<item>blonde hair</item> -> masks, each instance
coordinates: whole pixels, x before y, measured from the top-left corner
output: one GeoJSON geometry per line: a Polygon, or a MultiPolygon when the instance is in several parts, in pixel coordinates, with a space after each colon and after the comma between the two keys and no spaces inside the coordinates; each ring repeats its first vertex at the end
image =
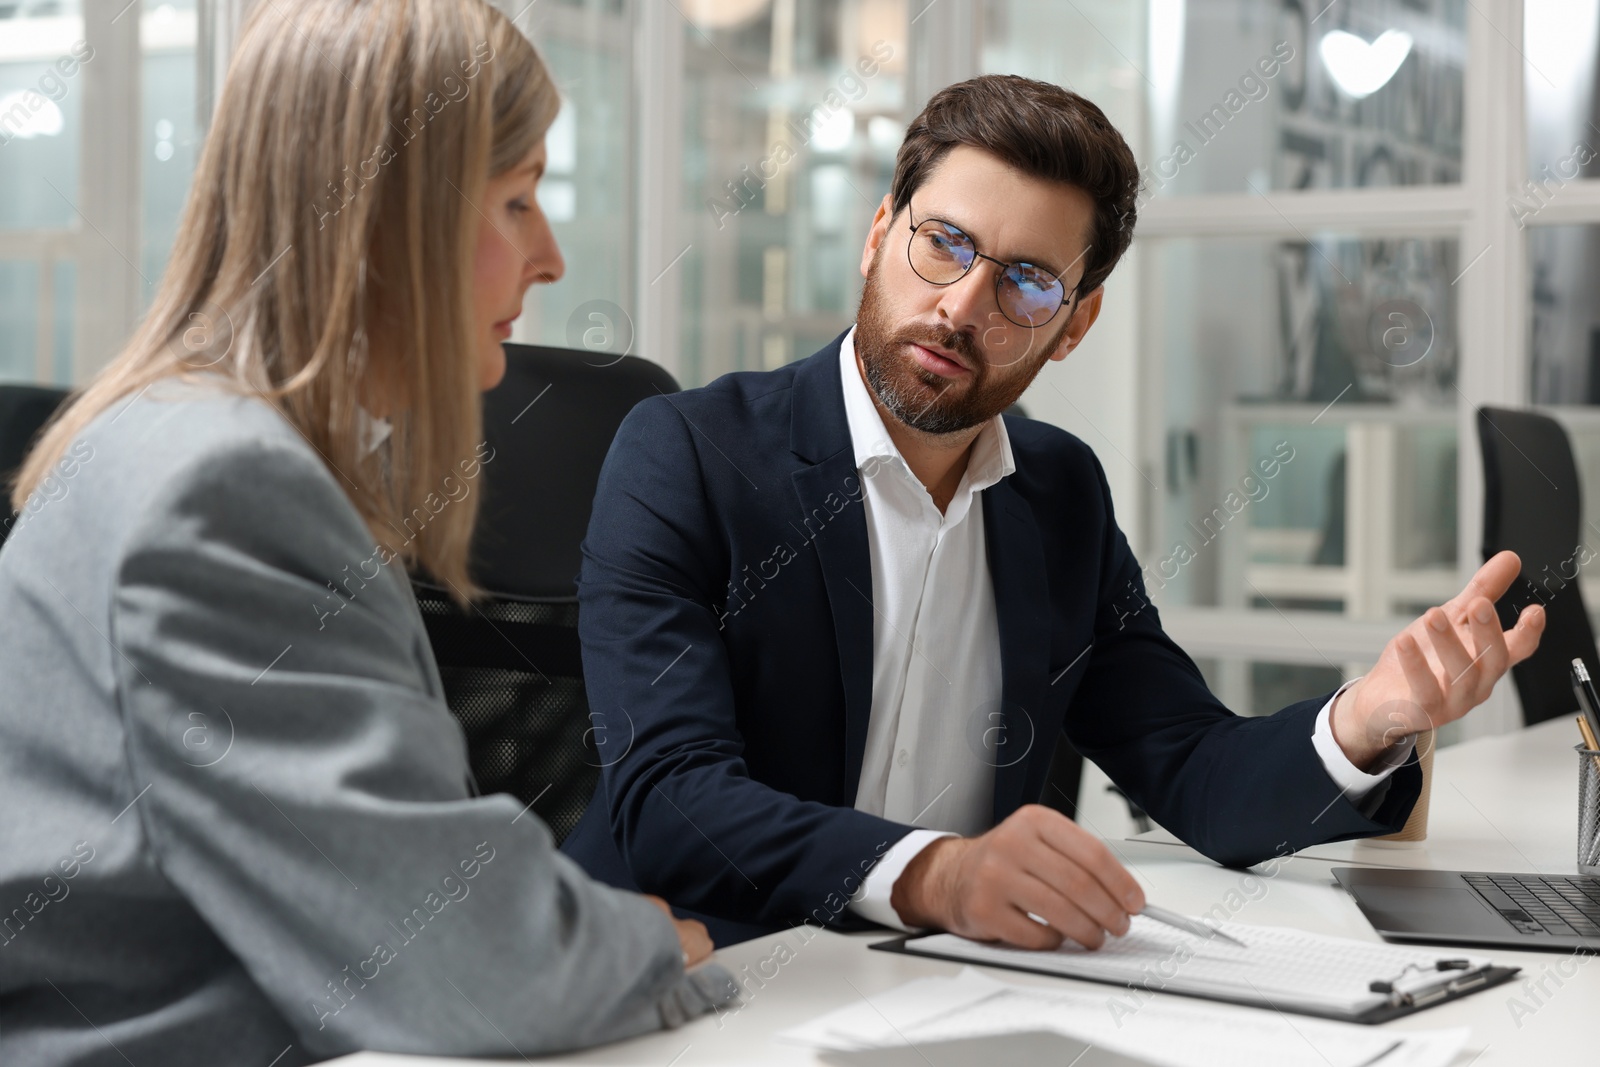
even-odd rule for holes
{"type": "Polygon", "coordinates": [[[257,5],[241,34],[195,174],[174,250],[150,310],[125,347],[50,424],[18,473],[11,500],[18,511],[87,424],[112,404],[168,377],[205,375],[272,402],[322,456],[382,547],[454,588],[462,600],[477,594],[467,566],[478,493],[453,502],[413,532],[405,521],[476,453],[482,437],[479,379],[471,319],[472,260],[481,214],[475,202],[488,178],[514,168],[539,144],[559,109],[558,92],[531,42],[501,13],[481,0],[275,0],[257,5]],[[387,453],[368,451],[362,405],[380,396],[392,426],[387,453]]]}

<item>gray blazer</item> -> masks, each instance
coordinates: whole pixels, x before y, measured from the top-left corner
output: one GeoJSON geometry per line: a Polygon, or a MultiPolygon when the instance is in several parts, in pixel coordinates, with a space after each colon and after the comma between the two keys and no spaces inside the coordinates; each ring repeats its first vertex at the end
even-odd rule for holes
{"type": "Polygon", "coordinates": [[[528,1055],[613,1040],[684,1020],[726,1002],[736,991],[726,971],[711,964],[686,977],[673,927],[648,901],[598,884],[555,850],[546,827],[510,795],[474,796],[463,735],[448,710],[421,618],[401,566],[382,564],[368,530],[315,449],[268,404],[199,385],[167,382],[103,414],[81,436],[31,501],[0,555],[0,1062],[9,1067],[72,1064],[298,1064],[364,1049],[446,1054],[528,1055]]]}

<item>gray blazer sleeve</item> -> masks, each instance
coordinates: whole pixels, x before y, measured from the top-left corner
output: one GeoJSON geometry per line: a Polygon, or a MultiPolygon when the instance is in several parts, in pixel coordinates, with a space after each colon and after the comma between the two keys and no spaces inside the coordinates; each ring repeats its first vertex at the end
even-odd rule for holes
{"type": "Polygon", "coordinates": [[[130,774],[141,793],[134,805],[162,872],[192,903],[314,1053],[329,1056],[360,1049],[457,1054],[534,1054],[606,1041],[681,1022],[730,996],[731,980],[715,966],[685,979],[676,935],[664,915],[645,900],[595,883],[555,850],[546,827],[510,796],[472,797],[463,736],[440,698],[424,632],[399,561],[385,565],[368,532],[328,471],[308,451],[254,440],[198,460],[165,482],[123,540],[111,619],[130,774]]]}

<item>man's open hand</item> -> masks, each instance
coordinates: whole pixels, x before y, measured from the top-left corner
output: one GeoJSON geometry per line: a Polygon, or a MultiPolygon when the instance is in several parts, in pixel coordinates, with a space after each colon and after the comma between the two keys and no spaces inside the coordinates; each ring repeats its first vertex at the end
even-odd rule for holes
{"type": "Polygon", "coordinates": [[[1408,736],[1454,721],[1488,698],[1493,686],[1511,667],[1529,657],[1536,649],[1547,619],[1541,605],[1525,606],[1512,629],[1501,631],[1494,606],[1521,572],[1517,554],[1503,550],[1484,564],[1459,594],[1413,621],[1387,644],[1373,670],[1339,696],[1329,718],[1334,738],[1355,767],[1368,769],[1386,749],[1408,736]]]}
{"type": "Polygon", "coordinates": [[[920,851],[895,881],[890,904],[908,925],[939,928],[968,938],[1003,941],[1026,949],[1053,949],[1067,937],[1088,948],[1099,948],[1108,932],[1120,936],[1129,929],[1129,916],[1143,910],[1144,898],[1139,884],[1114,858],[1105,844],[1057,811],[1038,805],[1027,805],[978,838],[939,838],[920,851]]]}

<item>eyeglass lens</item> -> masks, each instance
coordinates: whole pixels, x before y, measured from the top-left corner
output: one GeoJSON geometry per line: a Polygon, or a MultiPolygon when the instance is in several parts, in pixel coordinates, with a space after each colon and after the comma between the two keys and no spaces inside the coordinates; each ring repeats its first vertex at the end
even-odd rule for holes
{"type": "MultiPolygon", "coordinates": [[[[911,265],[918,275],[932,284],[950,284],[962,278],[976,261],[977,252],[971,237],[955,227],[931,218],[920,223],[912,233],[909,250],[911,265]]],[[[1001,310],[1012,322],[1029,327],[1036,327],[1050,320],[1060,308],[1065,298],[1064,287],[1058,278],[1045,269],[1026,263],[1015,263],[1002,268],[997,294],[1001,310]]]]}

